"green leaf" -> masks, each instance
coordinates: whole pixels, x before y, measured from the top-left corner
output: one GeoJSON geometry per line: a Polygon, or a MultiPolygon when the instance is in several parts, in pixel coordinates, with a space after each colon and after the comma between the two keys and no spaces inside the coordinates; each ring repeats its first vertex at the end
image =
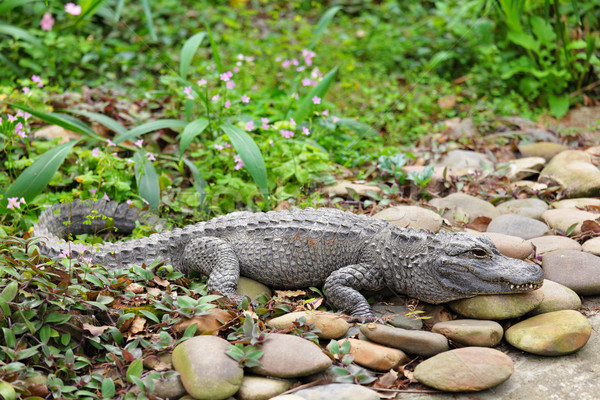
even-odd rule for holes
{"type": "Polygon", "coordinates": [[[10,383],[4,381],[0,381],[0,397],[1,397],[5,400],[15,400],[16,398],[16,393],[13,387],[10,383]]]}
{"type": "Polygon", "coordinates": [[[23,171],[17,178],[4,194],[4,201],[10,197],[23,197],[26,202],[30,202],[47,186],[51,179],[73,147],[78,141],[73,141],[58,146],[44,153],[32,164],[23,171]]]}
{"type": "Polygon", "coordinates": [[[50,124],[56,125],[68,130],[99,140],[104,141],[104,139],[98,135],[87,125],[71,116],[55,113],[43,113],[22,105],[10,103],[5,103],[11,106],[25,111],[42,120],[50,124]]]}
{"type": "Polygon", "coordinates": [[[202,133],[206,128],[209,124],[208,120],[204,118],[200,118],[191,122],[185,127],[183,131],[180,135],[180,158],[184,152],[191,143],[193,139],[202,133]]]}
{"type": "Polygon", "coordinates": [[[325,75],[321,81],[306,95],[304,97],[301,101],[298,109],[294,115],[294,120],[299,124],[312,115],[314,104],[312,99],[316,96],[322,98],[324,97],[328,90],[338,70],[338,67],[335,67],[325,75]]]}
{"type": "Polygon", "coordinates": [[[147,310],[140,310],[139,312],[143,315],[148,319],[156,323],[160,323],[160,321],[156,315],[155,315],[151,312],[147,310]]]}
{"type": "Polygon", "coordinates": [[[156,32],[154,27],[153,18],[150,7],[148,1],[149,0],[141,0],[146,20],[146,24],[152,40],[157,42],[157,37],[156,32]]]}
{"type": "Polygon", "coordinates": [[[308,45],[308,49],[314,49],[320,37],[327,26],[333,18],[336,13],[343,7],[339,6],[333,6],[323,14],[319,21],[317,25],[310,44],[308,45]]]}
{"type": "Polygon", "coordinates": [[[6,15],[7,12],[15,8],[37,0],[4,0],[0,5],[0,15],[6,15]]]}
{"type": "Polygon", "coordinates": [[[573,232],[577,226],[578,224],[579,223],[575,223],[568,227],[568,228],[565,233],[568,236],[570,236],[573,232]]]}
{"type": "Polygon", "coordinates": [[[143,363],[141,359],[137,359],[130,364],[127,370],[126,376],[128,381],[132,383],[133,383],[132,377],[135,377],[140,378],[143,370],[143,363]]]}
{"type": "Polygon", "coordinates": [[[3,327],[2,330],[4,338],[4,341],[7,347],[14,348],[16,345],[16,338],[14,333],[11,329],[3,327]]]}
{"type": "Polygon", "coordinates": [[[6,302],[11,302],[16,296],[18,292],[18,282],[14,280],[13,280],[5,287],[0,295],[0,300],[2,300],[6,302]]]}
{"type": "Polygon", "coordinates": [[[82,6],[82,10],[80,14],[73,24],[73,25],[78,26],[85,18],[89,16],[93,16],[106,0],[93,0],[91,1],[83,1],[79,4],[82,6]]]}
{"type": "Polygon", "coordinates": [[[558,96],[551,94],[548,99],[548,101],[550,108],[550,114],[555,117],[559,119],[566,115],[569,109],[569,99],[570,99],[569,95],[558,96]]]}
{"type": "Polygon", "coordinates": [[[223,68],[219,55],[219,50],[218,46],[214,40],[210,27],[207,23],[205,23],[205,27],[207,32],[208,32],[209,38],[214,60],[219,74],[223,73],[223,68]]]}
{"type": "Polygon", "coordinates": [[[155,210],[157,209],[160,201],[160,188],[157,173],[152,162],[139,152],[134,153],[134,169],[136,180],[138,187],[138,194],[147,201],[150,207],[155,210]]]}
{"type": "Polygon", "coordinates": [[[339,347],[339,343],[335,340],[331,340],[328,347],[329,347],[330,352],[334,354],[338,354],[340,349],[339,347]]]}
{"type": "Polygon", "coordinates": [[[144,134],[162,129],[168,128],[185,127],[188,122],[174,119],[161,119],[142,124],[130,130],[125,133],[115,137],[114,142],[117,144],[126,140],[132,140],[137,137],[144,134]]]}
{"type": "Polygon", "coordinates": [[[79,115],[82,115],[101,124],[119,135],[126,134],[127,130],[124,126],[117,121],[105,115],[99,113],[91,112],[80,110],[66,110],[67,112],[79,115]]]}
{"type": "Polygon", "coordinates": [[[189,68],[194,55],[202,42],[207,36],[207,32],[199,32],[192,36],[187,40],[182,48],[180,57],[179,74],[181,78],[186,79],[189,68]]]}
{"type": "Polygon", "coordinates": [[[526,49],[531,50],[537,53],[539,52],[539,48],[540,44],[533,36],[527,33],[523,32],[513,31],[508,31],[507,38],[514,43],[525,48],[526,49]]]}
{"type": "Polygon", "coordinates": [[[20,28],[16,26],[3,23],[0,23],[0,35],[4,34],[5,35],[11,36],[16,39],[20,39],[30,43],[36,47],[44,50],[46,49],[42,42],[32,35],[25,30],[20,28]]]}
{"type": "Polygon", "coordinates": [[[543,18],[533,15],[530,20],[532,26],[532,30],[536,37],[549,48],[555,48],[556,33],[554,31],[553,27],[546,21],[543,18]]]}
{"type": "Polygon", "coordinates": [[[346,354],[350,352],[350,349],[351,345],[350,341],[344,341],[342,344],[340,351],[341,353],[346,354]]]}
{"type": "Polygon", "coordinates": [[[101,389],[102,397],[106,399],[109,398],[107,399],[114,397],[115,391],[115,386],[113,380],[110,378],[104,378],[102,382],[101,389]]]}
{"type": "Polygon", "coordinates": [[[246,168],[258,186],[263,195],[268,209],[269,207],[269,194],[267,173],[263,157],[258,147],[252,138],[248,134],[237,127],[227,123],[223,123],[220,127],[228,137],[244,163],[246,168]]]}
{"type": "Polygon", "coordinates": [[[182,161],[187,165],[191,172],[194,179],[194,186],[196,190],[200,195],[200,204],[202,205],[206,197],[206,193],[205,188],[209,185],[205,180],[200,174],[198,169],[193,162],[186,158],[182,156],[182,161]]]}
{"type": "Polygon", "coordinates": [[[71,316],[68,314],[55,313],[51,313],[44,319],[44,323],[54,323],[63,324],[69,321],[71,316]]]}

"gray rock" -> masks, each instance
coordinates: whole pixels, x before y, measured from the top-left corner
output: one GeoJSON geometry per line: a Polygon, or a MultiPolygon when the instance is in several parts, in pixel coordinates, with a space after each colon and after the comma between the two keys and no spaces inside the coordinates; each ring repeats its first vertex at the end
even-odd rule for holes
{"type": "Polygon", "coordinates": [[[153,382],[155,388],[153,394],[158,397],[162,399],[168,400],[173,399],[178,399],[187,394],[182,382],[179,374],[174,371],[170,372],[160,379],[154,379],[153,382]]]}
{"type": "Polygon", "coordinates": [[[432,332],[438,333],[442,334],[451,340],[466,346],[489,347],[495,347],[501,340],[504,333],[502,326],[494,321],[466,319],[459,319],[457,320],[447,321],[436,323],[432,328],[432,332]]]}
{"type": "Polygon", "coordinates": [[[461,173],[469,173],[474,170],[481,169],[484,164],[493,165],[493,163],[486,155],[472,151],[466,150],[451,150],[447,154],[436,166],[441,167],[447,167],[457,174],[461,173]]]}
{"type": "Polygon", "coordinates": [[[259,376],[244,376],[241,386],[238,392],[235,396],[237,400],[268,400],[288,390],[292,383],[287,380],[263,377],[259,376]]]}
{"type": "Polygon", "coordinates": [[[501,233],[507,235],[519,237],[523,239],[527,239],[542,236],[549,232],[548,226],[543,222],[530,218],[515,214],[504,214],[493,219],[487,227],[487,232],[501,233]]]}
{"type": "Polygon", "coordinates": [[[179,372],[183,385],[188,393],[197,399],[225,399],[238,391],[243,377],[243,370],[238,363],[225,353],[230,343],[220,337],[205,335],[191,338],[179,344],[173,351],[172,360],[174,368],[179,372]]]}
{"type": "Polygon", "coordinates": [[[361,332],[371,341],[384,345],[400,349],[408,353],[429,357],[449,349],[448,342],[445,336],[433,332],[408,330],[400,328],[391,327],[379,324],[366,324],[361,327],[361,332]]]}
{"type": "Polygon", "coordinates": [[[498,170],[502,170],[506,169],[506,176],[512,181],[518,181],[538,174],[547,161],[541,157],[526,157],[524,158],[516,159],[505,163],[499,164],[497,168],[498,170]]]}
{"type": "Polygon", "coordinates": [[[543,299],[543,293],[539,290],[535,290],[531,292],[515,294],[483,295],[465,299],[458,300],[448,303],[452,310],[468,318],[482,319],[487,320],[500,320],[519,317],[529,312],[539,305],[543,299]]]}
{"type": "Polygon", "coordinates": [[[596,237],[585,241],[581,249],[585,252],[593,254],[597,256],[600,256],[600,237],[596,237]]]}
{"type": "Polygon", "coordinates": [[[261,283],[245,277],[240,276],[238,282],[237,290],[237,294],[241,296],[248,296],[251,300],[255,300],[259,297],[263,295],[270,297],[272,293],[269,287],[261,283]]]}
{"type": "Polygon", "coordinates": [[[362,183],[355,183],[348,181],[341,181],[333,186],[328,186],[323,188],[322,191],[327,194],[342,197],[351,197],[351,193],[355,192],[356,193],[361,196],[367,196],[371,193],[368,192],[378,193],[382,192],[380,187],[373,185],[369,185],[362,183]]]}
{"type": "Polygon", "coordinates": [[[581,306],[581,299],[574,291],[565,286],[545,278],[543,285],[539,290],[544,294],[544,300],[529,313],[534,315],[556,311],[563,310],[578,310],[581,306]]]}
{"type": "Polygon", "coordinates": [[[507,201],[496,206],[497,210],[502,214],[515,214],[539,220],[541,219],[542,213],[548,209],[548,204],[542,200],[535,198],[530,198],[526,199],[516,199],[507,201]]]}
{"type": "Polygon", "coordinates": [[[499,252],[508,257],[519,259],[526,259],[532,252],[532,247],[529,241],[527,241],[519,237],[502,234],[503,233],[487,232],[483,233],[479,232],[474,233],[475,236],[485,236],[491,239],[499,252]]]}
{"type": "Polygon", "coordinates": [[[267,326],[280,330],[294,327],[293,323],[300,318],[304,317],[307,324],[310,324],[321,331],[317,336],[323,339],[336,339],[344,336],[350,327],[350,324],[343,318],[339,315],[327,312],[317,311],[303,311],[290,313],[274,318],[267,322],[267,326]]]}
{"type": "Polygon", "coordinates": [[[400,328],[416,330],[420,330],[423,325],[422,319],[413,317],[406,316],[410,311],[406,306],[400,305],[389,305],[382,303],[377,303],[372,308],[377,317],[396,327],[400,328]]]}
{"type": "Polygon", "coordinates": [[[549,226],[558,231],[562,232],[566,232],[571,226],[576,225],[572,233],[577,234],[581,233],[581,227],[583,222],[587,220],[593,220],[600,217],[600,215],[585,211],[563,208],[565,209],[551,209],[546,211],[542,214],[542,218],[549,226]]]}
{"type": "Polygon", "coordinates": [[[332,363],[331,359],[325,355],[315,343],[297,336],[281,334],[270,334],[260,346],[264,353],[260,360],[263,365],[262,367],[253,367],[249,369],[254,374],[284,378],[291,378],[305,376],[326,370],[332,363]]]}
{"type": "Polygon", "coordinates": [[[443,221],[442,217],[433,211],[421,207],[413,206],[397,206],[395,207],[387,208],[376,214],[373,217],[377,219],[382,219],[399,226],[404,227],[409,227],[417,230],[422,229],[432,232],[437,233],[441,228],[443,221]]]}
{"type": "Polygon", "coordinates": [[[600,207],[600,198],[575,198],[573,199],[566,199],[550,203],[549,207],[552,209],[560,209],[564,208],[573,209],[578,209],[588,207],[600,207]]]}
{"type": "MultiPolygon", "coordinates": [[[[294,396],[297,396],[305,400],[379,400],[380,398],[376,392],[363,386],[350,384],[326,384],[328,385],[317,386],[300,390],[294,393],[294,396]]],[[[293,400],[291,399],[284,399],[281,397],[276,397],[272,400],[293,400]]]]}
{"type": "Polygon", "coordinates": [[[535,246],[537,255],[543,255],[552,251],[561,250],[570,250],[581,251],[582,246],[576,241],[570,238],[562,236],[550,235],[544,236],[530,239],[529,241],[535,246]]]}
{"type": "Polygon", "coordinates": [[[563,145],[558,143],[546,142],[539,142],[535,143],[518,145],[518,149],[522,156],[523,157],[543,157],[546,161],[550,161],[553,157],[563,151],[567,150],[567,147],[563,145]]]}
{"type": "Polygon", "coordinates": [[[562,187],[569,198],[597,196],[600,192],[600,171],[591,161],[591,155],[582,151],[569,150],[556,155],[546,166],[541,172],[539,177],[538,182],[550,185],[558,185],[562,187]]]}
{"type": "Polygon", "coordinates": [[[591,325],[587,318],[577,311],[571,310],[562,310],[535,316],[511,326],[506,332],[505,337],[508,342],[519,349],[530,353],[547,356],[556,356],[563,355],[575,352],[582,348],[588,341],[591,335],[591,325]]]}
{"type": "Polygon", "coordinates": [[[514,364],[510,357],[498,350],[482,347],[464,347],[439,354],[419,364],[414,371],[414,376],[419,382],[436,389],[450,392],[479,391],[494,387],[509,379],[514,370],[514,364]]]}
{"type": "MultiPolygon", "coordinates": [[[[332,381],[339,376],[335,373],[337,366],[333,365],[327,369],[323,371],[307,376],[301,378],[303,382],[307,382],[326,381],[332,381]]],[[[346,368],[350,373],[355,374],[359,374],[366,375],[370,377],[375,377],[375,373],[369,370],[359,366],[355,364],[349,364],[346,368]]]]}
{"type": "Polygon", "coordinates": [[[554,281],[571,289],[578,294],[583,296],[600,294],[600,257],[585,252],[570,250],[560,250],[545,254],[542,260],[542,264],[545,278],[554,281]]]}
{"type": "Polygon", "coordinates": [[[461,193],[454,193],[444,198],[436,198],[431,200],[430,204],[440,210],[445,210],[443,215],[446,219],[464,221],[466,216],[467,222],[472,222],[476,217],[483,216],[490,218],[495,218],[500,214],[493,205],[486,201],[478,198],[461,193]]]}

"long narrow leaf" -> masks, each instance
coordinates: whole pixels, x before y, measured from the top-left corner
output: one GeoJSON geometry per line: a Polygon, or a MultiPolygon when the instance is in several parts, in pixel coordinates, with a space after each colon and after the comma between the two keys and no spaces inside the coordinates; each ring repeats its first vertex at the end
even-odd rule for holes
{"type": "Polygon", "coordinates": [[[202,133],[206,128],[209,124],[208,120],[204,118],[200,118],[189,123],[184,129],[180,136],[180,156],[182,156],[184,152],[192,141],[196,137],[202,133]]]}
{"type": "Polygon", "coordinates": [[[117,121],[105,115],[98,113],[81,110],[66,110],[67,112],[75,114],[84,116],[90,119],[99,123],[119,135],[125,134],[127,131],[127,129],[117,121]]]}
{"type": "Polygon", "coordinates": [[[13,103],[5,103],[11,106],[25,111],[42,120],[50,124],[56,125],[68,130],[73,131],[97,140],[105,140],[98,135],[87,125],[71,116],[57,113],[43,113],[25,106],[13,103]]]}
{"type": "Polygon", "coordinates": [[[200,174],[196,166],[188,159],[182,156],[182,161],[187,165],[191,172],[194,179],[194,186],[196,190],[200,195],[200,203],[202,207],[206,197],[206,193],[205,188],[209,185],[206,181],[200,174]]]}
{"type": "Polygon", "coordinates": [[[87,16],[92,16],[96,13],[98,9],[106,0],[94,0],[86,2],[82,2],[82,11],[78,17],[73,24],[76,26],[82,22],[87,16]]]}
{"type": "Polygon", "coordinates": [[[23,5],[30,2],[37,1],[35,0],[4,0],[0,6],[0,15],[5,15],[11,10],[15,8],[23,5]]]}
{"type": "Polygon", "coordinates": [[[174,128],[178,127],[183,128],[187,125],[187,122],[179,120],[173,119],[161,119],[145,123],[130,130],[125,133],[118,136],[113,141],[117,144],[126,140],[131,140],[139,136],[144,134],[162,129],[169,128],[174,128]]]}
{"type": "Polygon", "coordinates": [[[157,173],[152,163],[143,155],[139,152],[134,153],[134,169],[136,180],[138,187],[138,194],[147,201],[150,207],[155,210],[157,209],[160,201],[160,188],[157,173]]]}
{"type": "Polygon", "coordinates": [[[325,12],[320,19],[317,25],[310,44],[308,45],[308,49],[314,49],[321,35],[335,15],[342,7],[340,6],[334,6],[325,12]]]}
{"type": "Polygon", "coordinates": [[[179,73],[182,79],[186,79],[189,68],[194,55],[202,42],[206,38],[207,34],[206,32],[199,32],[192,36],[187,40],[182,48],[181,52],[179,69],[179,73]]]}
{"type": "Polygon", "coordinates": [[[306,95],[305,95],[301,101],[298,109],[294,115],[294,120],[298,123],[302,122],[311,115],[313,110],[314,104],[312,99],[316,96],[317,97],[323,98],[327,92],[337,72],[338,68],[339,67],[335,67],[325,75],[321,81],[306,95]]]}
{"type": "Polygon", "coordinates": [[[252,138],[245,132],[239,128],[228,123],[224,123],[220,127],[228,137],[244,163],[248,171],[258,186],[264,197],[268,209],[269,206],[269,194],[267,174],[266,168],[263,157],[258,147],[252,138]]]}
{"type": "Polygon", "coordinates": [[[49,150],[43,154],[34,162],[22,172],[4,194],[5,200],[9,197],[23,197],[26,202],[30,202],[47,186],[51,179],[73,147],[78,141],[72,141],[58,146],[49,150]]]}
{"type": "Polygon", "coordinates": [[[1,53],[0,54],[0,63],[2,63],[9,67],[17,76],[21,76],[23,75],[23,71],[15,64],[5,56],[1,53]]]}
{"type": "Polygon", "coordinates": [[[205,27],[208,34],[211,47],[213,55],[213,58],[217,67],[219,74],[223,73],[223,67],[220,58],[219,53],[219,49],[215,41],[214,40],[212,33],[208,24],[206,22],[205,27]]]}
{"type": "Polygon", "coordinates": [[[150,34],[151,38],[153,41],[157,41],[157,37],[156,32],[154,26],[153,19],[150,7],[148,1],[149,0],[141,0],[146,20],[146,24],[150,34]]]}
{"type": "Polygon", "coordinates": [[[43,49],[46,47],[37,38],[30,34],[26,31],[16,26],[3,23],[0,23],[0,34],[5,34],[11,36],[15,38],[24,40],[28,42],[41,49],[43,49]]]}
{"type": "Polygon", "coordinates": [[[119,21],[122,10],[124,3],[125,0],[118,0],[117,6],[115,8],[115,17],[114,22],[118,22],[119,21]]]}

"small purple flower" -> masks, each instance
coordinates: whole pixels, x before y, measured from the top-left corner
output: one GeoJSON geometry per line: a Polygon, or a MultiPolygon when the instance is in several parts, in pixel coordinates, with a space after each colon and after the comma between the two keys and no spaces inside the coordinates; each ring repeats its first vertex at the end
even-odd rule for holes
{"type": "Polygon", "coordinates": [[[220,74],[220,80],[227,82],[228,81],[233,77],[233,73],[230,71],[220,74]]]}
{"type": "Polygon", "coordinates": [[[269,129],[269,124],[268,126],[269,120],[268,118],[261,118],[261,123],[262,123],[261,127],[264,131],[265,130],[269,129]]]}
{"type": "Polygon", "coordinates": [[[234,81],[230,80],[231,81],[226,82],[226,88],[228,89],[232,89],[236,86],[234,81]]]}
{"type": "Polygon", "coordinates": [[[191,96],[192,91],[192,87],[190,86],[186,86],[184,89],[184,93],[187,97],[189,99],[194,99],[192,95],[191,96]]]}
{"type": "Polygon", "coordinates": [[[140,140],[135,141],[135,145],[141,148],[143,145],[143,139],[138,139],[140,140]]]}
{"type": "Polygon", "coordinates": [[[287,139],[288,139],[294,136],[294,133],[295,132],[283,129],[280,131],[281,136],[287,139]]]}
{"type": "Polygon", "coordinates": [[[70,257],[70,250],[65,248],[65,249],[62,250],[60,254],[60,258],[66,259],[70,257]]]}
{"type": "Polygon", "coordinates": [[[211,99],[211,101],[215,102],[219,100],[219,94],[214,95],[211,99]]]}
{"type": "Polygon", "coordinates": [[[241,61],[245,60],[244,59],[244,55],[240,53],[240,54],[237,55],[237,59],[241,61]]]}
{"type": "Polygon", "coordinates": [[[312,84],[312,80],[309,78],[305,78],[303,79],[302,80],[302,86],[311,86],[312,84]]]}
{"type": "Polygon", "coordinates": [[[81,6],[77,5],[73,3],[67,3],[64,8],[66,13],[76,16],[81,14],[81,6]]]}
{"type": "Polygon", "coordinates": [[[232,148],[231,144],[227,143],[229,142],[224,142],[223,145],[225,148],[232,148]]]}
{"type": "Polygon", "coordinates": [[[285,69],[289,68],[291,65],[291,61],[286,59],[282,63],[282,67],[285,69]]]}
{"type": "Polygon", "coordinates": [[[9,122],[13,122],[17,120],[17,117],[10,114],[6,114],[8,115],[8,118],[9,122]]]}
{"type": "Polygon", "coordinates": [[[230,108],[231,104],[232,103],[228,100],[224,103],[224,107],[226,108],[230,108]]]}
{"type": "Polygon", "coordinates": [[[97,188],[91,188],[93,189],[89,189],[90,194],[91,192],[92,197],[95,197],[97,190],[97,188]]]}
{"type": "Polygon", "coordinates": [[[133,203],[129,198],[126,202],[127,204],[131,206],[132,204],[133,206],[133,203]]]}
{"type": "Polygon", "coordinates": [[[274,146],[274,144],[273,140],[270,139],[269,142],[270,146],[274,146]]]}
{"type": "Polygon", "coordinates": [[[302,129],[302,133],[307,136],[311,134],[310,133],[309,129],[305,126],[303,126],[302,129]]]}
{"type": "Polygon", "coordinates": [[[305,66],[301,66],[296,68],[297,72],[301,72],[305,70],[306,68],[305,66]]]}
{"type": "Polygon", "coordinates": [[[25,120],[28,120],[32,115],[30,113],[21,111],[22,110],[18,110],[16,115],[18,116],[16,117],[21,117],[25,120]]]}
{"type": "Polygon", "coordinates": [[[250,97],[245,94],[241,96],[241,101],[244,103],[249,103],[250,101],[250,97]]]}
{"type": "Polygon", "coordinates": [[[250,131],[254,130],[255,129],[254,122],[255,121],[248,121],[245,126],[245,130],[250,131]]]}
{"type": "Polygon", "coordinates": [[[223,150],[224,148],[224,146],[219,144],[214,144],[214,148],[217,150],[223,150]]]}
{"type": "Polygon", "coordinates": [[[128,165],[133,164],[134,164],[134,161],[132,159],[128,159],[126,160],[127,164],[130,164],[128,165]]]}
{"type": "Polygon", "coordinates": [[[296,126],[296,123],[294,119],[292,118],[290,118],[290,123],[292,126],[296,126]]]}
{"type": "Polygon", "coordinates": [[[23,87],[22,90],[24,94],[27,94],[30,90],[30,88],[28,87],[23,87]]]}
{"type": "Polygon", "coordinates": [[[233,70],[235,73],[239,73],[240,69],[238,66],[241,66],[241,62],[236,63],[239,65],[235,67],[234,66],[233,70]]]}
{"type": "Polygon", "coordinates": [[[27,136],[23,130],[23,124],[20,122],[16,124],[14,129],[16,134],[21,137],[24,138],[27,136]]]}
{"type": "Polygon", "coordinates": [[[47,13],[44,13],[42,18],[40,22],[40,25],[43,31],[50,31],[52,28],[55,22],[54,18],[53,18],[51,13],[45,12],[47,13]]]}
{"type": "Polygon", "coordinates": [[[36,75],[32,75],[31,80],[33,82],[37,83],[40,88],[44,86],[41,80],[40,76],[36,75]]]}
{"type": "Polygon", "coordinates": [[[237,163],[234,168],[237,170],[238,170],[245,166],[241,158],[241,156],[237,155],[234,156],[234,161],[237,163]]]}
{"type": "Polygon", "coordinates": [[[20,204],[25,204],[25,201],[23,197],[20,198],[16,197],[9,197],[8,200],[7,208],[9,209],[20,208],[20,204]]]}
{"type": "Polygon", "coordinates": [[[112,140],[107,138],[106,141],[109,146],[116,146],[116,145],[112,140]]]}
{"type": "Polygon", "coordinates": [[[337,123],[340,119],[338,117],[334,116],[330,117],[332,118],[333,123],[337,123]]]}
{"type": "Polygon", "coordinates": [[[200,86],[208,84],[206,83],[208,82],[204,79],[201,79],[197,81],[197,84],[200,86]]]}
{"type": "Polygon", "coordinates": [[[312,102],[316,105],[320,104],[321,102],[321,98],[317,96],[315,96],[312,98],[312,102]]]}
{"type": "Polygon", "coordinates": [[[295,58],[291,60],[291,62],[294,66],[298,66],[299,64],[299,63],[298,59],[295,58]]]}
{"type": "Polygon", "coordinates": [[[322,113],[323,116],[327,116],[329,114],[329,110],[327,109],[325,110],[323,110],[322,113]]]}
{"type": "Polygon", "coordinates": [[[99,147],[98,149],[97,147],[92,150],[92,156],[94,157],[98,157],[100,153],[99,147]]]}
{"type": "Polygon", "coordinates": [[[149,160],[150,161],[156,161],[156,159],[154,155],[152,153],[148,152],[147,151],[146,156],[149,160]]]}
{"type": "Polygon", "coordinates": [[[106,193],[104,191],[104,194],[102,198],[104,200],[108,202],[109,200],[110,202],[110,199],[106,193]]]}

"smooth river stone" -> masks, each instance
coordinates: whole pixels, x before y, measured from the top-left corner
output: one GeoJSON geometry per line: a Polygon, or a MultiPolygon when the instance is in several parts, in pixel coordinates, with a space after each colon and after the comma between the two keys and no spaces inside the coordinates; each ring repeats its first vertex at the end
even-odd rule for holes
{"type": "Polygon", "coordinates": [[[536,237],[542,236],[549,232],[548,226],[544,223],[535,219],[515,214],[503,214],[493,219],[488,226],[486,231],[488,232],[501,233],[507,235],[519,237],[523,239],[530,239],[536,237]]]}
{"type": "Polygon", "coordinates": [[[568,198],[589,197],[597,196],[600,192],[600,170],[593,164],[591,155],[583,151],[573,150],[567,150],[556,155],[545,167],[540,173],[538,178],[538,182],[550,185],[558,185],[562,187],[568,198]]]}
{"type": "Polygon", "coordinates": [[[341,346],[345,340],[350,342],[350,353],[354,358],[355,363],[364,367],[378,371],[386,371],[393,369],[402,364],[407,363],[410,359],[404,352],[398,349],[384,346],[367,341],[350,338],[337,341],[341,346]]]}
{"type": "Polygon", "coordinates": [[[473,391],[481,391],[498,385],[508,380],[514,371],[514,364],[510,357],[500,351],[484,347],[467,347],[456,349],[439,354],[419,364],[414,371],[414,377],[421,383],[439,390],[452,392],[473,391]]]}
{"type": "Polygon", "coordinates": [[[535,246],[536,250],[536,255],[542,255],[553,251],[560,250],[570,250],[581,251],[582,247],[578,242],[573,239],[564,236],[550,235],[544,236],[530,239],[529,241],[535,246]]]}
{"type": "Polygon", "coordinates": [[[583,296],[600,294],[600,257],[585,252],[570,250],[560,250],[545,254],[542,260],[542,264],[545,278],[561,284],[573,290],[578,294],[583,296]]]}
{"type": "Polygon", "coordinates": [[[490,238],[500,253],[508,257],[519,259],[526,259],[532,252],[532,245],[527,241],[519,237],[499,233],[491,232],[477,233],[473,232],[474,236],[479,236],[483,235],[490,238]]]}
{"type": "Polygon", "coordinates": [[[511,160],[505,163],[499,164],[497,169],[500,170],[506,168],[506,177],[512,181],[524,179],[537,174],[544,167],[546,160],[541,157],[525,157],[523,158],[511,160]]]}
{"type": "Polygon", "coordinates": [[[322,339],[336,339],[344,336],[349,329],[350,325],[345,319],[338,315],[332,313],[319,311],[300,311],[286,314],[268,321],[266,326],[280,330],[294,327],[293,323],[301,317],[305,317],[307,324],[314,324],[314,327],[322,331],[316,335],[322,339]]]}
{"type": "Polygon", "coordinates": [[[413,206],[398,206],[385,209],[373,216],[376,219],[386,220],[392,224],[402,227],[409,227],[416,230],[423,229],[435,233],[439,231],[443,222],[443,218],[435,212],[421,207],[413,206]]]}
{"type": "Polygon", "coordinates": [[[564,209],[562,208],[575,209],[584,208],[588,206],[600,207],[600,198],[575,198],[573,199],[566,199],[550,203],[549,207],[552,209],[564,209]]]}
{"type": "Polygon", "coordinates": [[[359,195],[364,196],[368,196],[369,192],[380,193],[382,189],[377,186],[355,183],[348,181],[341,181],[335,185],[324,187],[322,190],[324,193],[342,197],[346,197],[350,196],[352,192],[356,192],[359,195]]]}
{"type": "Polygon", "coordinates": [[[243,296],[248,296],[251,300],[255,300],[260,296],[264,295],[268,297],[271,296],[271,289],[267,286],[263,284],[252,279],[240,276],[238,282],[237,289],[236,291],[238,295],[243,296]]]}
{"type": "Polygon", "coordinates": [[[515,214],[539,220],[541,219],[542,213],[548,209],[548,204],[542,200],[535,198],[529,198],[525,199],[516,199],[507,201],[496,206],[497,210],[502,214],[515,214]]]}
{"type": "Polygon", "coordinates": [[[543,285],[539,290],[544,294],[544,300],[535,308],[529,313],[534,315],[568,309],[577,310],[581,307],[581,299],[574,291],[565,286],[545,278],[543,285]]]}
{"type": "Polygon", "coordinates": [[[292,383],[287,380],[256,376],[244,376],[241,386],[235,397],[239,400],[268,400],[288,390],[292,383]]]}
{"type": "Polygon", "coordinates": [[[563,145],[558,143],[548,142],[535,142],[537,143],[526,144],[522,144],[517,147],[523,158],[524,157],[543,157],[546,161],[550,161],[554,156],[563,151],[567,150],[567,147],[563,145]]]}
{"type": "Polygon", "coordinates": [[[400,328],[390,327],[379,324],[368,324],[361,326],[360,330],[369,340],[384,345],[400,349],[407,353],[419,355],[427,357],[449,350],[448,341],[444,335],[425,331],[408,330],[400,328]]]}
{"type": "Polygon", "coordinates": [[[423,321],[419,318],[406,316],[410,311],[405,305],[394,305],[379,303],[372,307],[374,314],[379,318],[396,327],[407,329],[420,330],[423,325],[423,321]]]}
{"type": "Polygon", "coordinates": [[[442,334],[451,340],[466,346],[493,347],[497,345],[502,339],[504,332],[502,326],[498,323],[494,321],[465,319],[447,321],[436,323],[432,328],[432,332],[438,333],[442,334]]]}
{"type": "Polygon", "coordinates": [[[450,308],[454,311],[468,318],[488,320],[500,320],[519,317],[529,312],[539,305],[543,299],[543,293],[539,290],[535,290],[531,292],[514,294],[486,295],[482,295],[454,301],[449,303],[450,308]]]}
{"type": "Polygon", "coordinates": [[[293,394],[294,397],[288,397],[289,395],[275,397],[271,400],[294,400],[298,399],[309,400],[379,400],[380,398],[376,392],[364,386],[351,384],[327,384],[300,390],[293,394]]]}
{"type": "Polygon", "coordinates": [[[573,225],[576,225],[572,233],[577,234],[581,233],[581,227],[583,222],[587,220],[596,220],[600,215],[586,211],[570,209],[551,209],[544,212],[542,215],[543,220],[551,227],[564,233],[573,225]]]}
{"type": "MultiPolygon", "coordinates": [[[[498,210],[490,203],[479,198],[467,195],[463,193],[454,193],[442,198],[434,198],[429,203],[436,208],[444,211],[444,217],[453,220],[460,214],[466,213],[468,216],[468,222],[472,222],[476,218],[480,216],[491,218],[497,217],[499,214],[498,210]]],[[[457,219],[462,220],[462,218],[457,219]]]]}
{"type": "Polygon", "coordinates": [[[600,237],[597,237],[590,239],[583,243],[582,250],[585,252],[598,256],[600,256],[600,237]]]}
{"type": "Polygon", "coordinates": [[[575,352],[583,347],[590,337],[592,328],[587,318],[577,311],[571,310],[560,310],[535,316],[511,326],[505,333],[505,337],[508,343],[521,350],[534,354],[546,356],[557,356],[575,352]]]}

